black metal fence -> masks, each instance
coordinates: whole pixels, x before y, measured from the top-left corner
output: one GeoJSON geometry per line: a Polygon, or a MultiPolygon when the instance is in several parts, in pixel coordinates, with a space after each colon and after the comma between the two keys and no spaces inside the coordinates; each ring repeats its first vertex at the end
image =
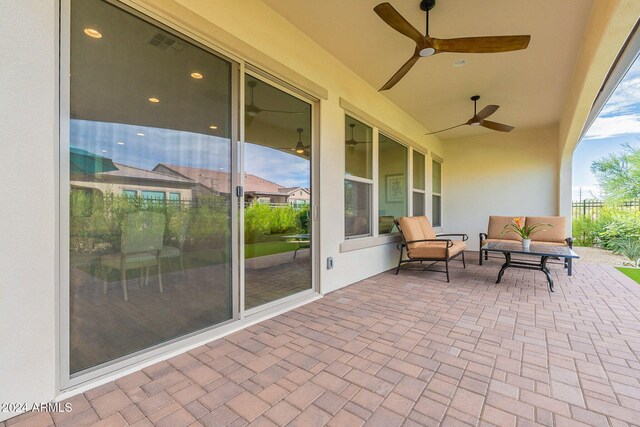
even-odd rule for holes
{"type": "MultiPolygon", "coordinates": [[[[594,219],[598,219],[606,202],[599,200],[585,200],[583,201],[574,201],[572,204],[572,217],[577,218],[585,216],[594,219]]],[[[618,203],[616,206],[622,209],[630,211],[636,210],[640,210],[640,199],[637,199],[618,203]]]]}

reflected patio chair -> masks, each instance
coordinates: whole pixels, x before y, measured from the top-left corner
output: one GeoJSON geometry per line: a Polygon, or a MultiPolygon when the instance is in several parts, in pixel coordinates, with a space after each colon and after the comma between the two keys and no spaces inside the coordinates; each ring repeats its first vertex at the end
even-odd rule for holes
{"type": "Polygon", "coordinates": [[[185,274],[184,264],[183,259],[184,247],[186,240],[190,219],[188,211],[181,210],[176,212],[170,216],[169,225],[169,232],[175,237],[178,247],[167,245],[163,245],[159,255],[162,262],[162,259],[179,257],[180,268],[183,275],[185,274]]]}
{"type": "Polygon", "coordinates": [[[120,271],[120,278],[125,302],[128,298],[126,271],[134,268],[145,269],[145,284],[148,283],[149,268],[157,265],[159,289],[163,293],[160,253],[163,247],[163,241],[165,225],[165,216],[159,213],[147,212],[138,212],[127,215],[123,224],[120,249],[120,253],[105,254],[101,258],[101,265],[103,269],[103,294],[107,293],[107,273],[114,269],[120,271]]]}
{"type": "Polygon", "coordinates": [[[429,271],[446,273],[448,283],[449,281],[449,261],[461,255],[463,264],[463,268],[466,268],[464,253],[466,246],[465,242],[469,237],[465,234],[436,234],[431,224],[426,216],[417,216],[415,217],[403,217],[396,220],[395,224],[400,231],[403,237],[403,242],[397,246],[400,251],[399,262],[395,274],[397,275],[402,264],[406,263],[415,262],[431,261],[432,263],[420,270],[429,271]],[[445,270],[429,270],[429,268],[438,262],[445,262],[445,270]],[[460,237],[462,240],[453,240],[441,237],[452,237],[455,236],[460,237]],[[403,253],[406,248],[407,259],[403,259],[403,253]]]}

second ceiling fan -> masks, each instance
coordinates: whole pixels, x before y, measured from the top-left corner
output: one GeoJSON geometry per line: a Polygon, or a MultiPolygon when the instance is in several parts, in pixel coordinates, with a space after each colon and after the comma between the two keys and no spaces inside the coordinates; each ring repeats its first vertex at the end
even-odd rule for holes
{"type": "Polygon", "coordinates": [[[410,58],[391,78],[379,91],[386,90],[391,88],[401,80],[414,65],[420,57],[428,57],[440,53],[450,52],[463,53],[488,53],[505,52],[526,49],[530,40],[530,35],[489,36],[483,37],[470,37],[447,39],[438,39],[429,35],[429,11],[435,6],[436,0],[421,0],[420,9],[426,12],[426,31],[424,36],[414,27],[387,2],[377,5],[374,9],[375,13],[392,28],[413,40],[417,44],[414,53],[410,58]]]}
{"type": "Polygon", "coordinates": [[[514,129],[514,127],[496,122],[486,120],[486,118],[495,113],[500,107],[497,105],[488,105],[479,112],[477,112],[477,102],[480,98],[480,95],[475,95],[470,98],[474,103],[474,116],[466,122],[444,129],[434,132],[428,133],[425,135],[430,135],[442,132],[466,125],[475,126],[481,126],[493,130],[503,132],[509,132],[514,129]]]}

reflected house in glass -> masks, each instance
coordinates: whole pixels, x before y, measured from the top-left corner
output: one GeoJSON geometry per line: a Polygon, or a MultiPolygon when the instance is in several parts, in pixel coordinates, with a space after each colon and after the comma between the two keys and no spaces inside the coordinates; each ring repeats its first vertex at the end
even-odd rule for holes
{"type": "Polygon", "coordinates": [[[77,189],[88,189],[97,190],[104,195],[111,194],[117,196],[124,195],[148,198],[176,201],[189,201],[193,199],[193,190],[197,183],[191,179],[161,172],[146,170],[118,163],[112,163],[116,169],[90,174],[71,174],[71,187],[77,189]]]}
{"type": "MultiPolygon", "coordinates": [[[[172,174],[177,177],[192,180],[196,184],[193,189],[194,199],[198,199],[209,196],[230,193],[230,173],[225,171],[219,171],[208,169],[180,166],[163,163],[156,166],[152,171],[167,174],[172,174]]],[[[286,188],[283,186],[252,174],[244,174],[244,186],[245,202],[248,204],[255,202],[278,204],[284,204],[289,203],[290,195],[288,190],[296,190],[286,188]]]]}
{"type": "Polygon", "coordinates": [[[291,187],[289,188],[282,188],[279,190],[280,192],[288,195],[288,201],[290,205],[299,206],[309,204],[311,199],[311,194],[308,188],[298,187],[291,187]]]}

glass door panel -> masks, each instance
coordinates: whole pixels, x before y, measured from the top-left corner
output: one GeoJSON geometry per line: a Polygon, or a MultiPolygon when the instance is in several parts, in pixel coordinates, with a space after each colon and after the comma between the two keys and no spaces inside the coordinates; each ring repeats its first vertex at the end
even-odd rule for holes
{"type": "Polygon", "coordinates": [[[70,321],[70,373],[77,373],[231,319],[233,315],[232,224],[232,63],[102,0],[71,0],[70,168],[70,321]]]}
{"type": "Polygon", "coordinates": [[[244,292],[245,309],[251,309],[312,288],[311,222],[311,105],[304,101],[259,79],[247,74],[245,78],[245,97],[244,190],[244,292]]]}

